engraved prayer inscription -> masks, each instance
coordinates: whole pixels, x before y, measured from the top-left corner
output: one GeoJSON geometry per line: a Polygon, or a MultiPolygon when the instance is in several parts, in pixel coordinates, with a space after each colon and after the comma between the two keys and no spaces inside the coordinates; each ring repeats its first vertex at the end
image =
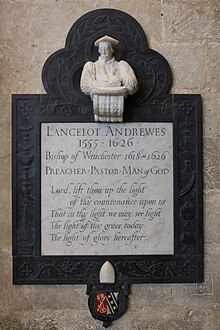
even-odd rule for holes
{"type": "Polygon", "coordinates": [[[42,255],[114,255],[147,254],[174,254],[173,203],[173,130],[172,123],[145,123],[112,124],[84,123],[41,123],[41,245],[42,255]]]}

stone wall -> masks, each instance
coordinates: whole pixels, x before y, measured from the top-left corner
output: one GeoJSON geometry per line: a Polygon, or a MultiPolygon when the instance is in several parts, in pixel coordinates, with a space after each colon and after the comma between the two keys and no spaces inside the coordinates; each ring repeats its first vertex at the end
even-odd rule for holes
{"type": "Polygon", "coordinates": [[[220,100],[218,91],[220,87],[219,73],[220,33],[220,0],[69,0],[0,0],[0,83],[0,228],[0,330],[15,330],[42,329],[48,330],[93,329],[102,329],[101,323],[91,318],[87,305],[86,286],[12,286],[11,223],[11,93],[27,94],[44,92],[41,82],[41,67],[49,55],[63,46],[68,30],[79,17],[90,10],[106,7],[123,10],[136,18],[146,32],[150,47],[164,55],[170,64],[174,75],[173,93],[201,93],[203,100],[204,187],[205,254],[205,283],[201,285],[191,284],[145,285],[132,285],[127,314],[113,324],[112,329],[189,330],[187,329],[220,330],[220,238],[220,168],[218,159],[220,152],[220,100]]]}

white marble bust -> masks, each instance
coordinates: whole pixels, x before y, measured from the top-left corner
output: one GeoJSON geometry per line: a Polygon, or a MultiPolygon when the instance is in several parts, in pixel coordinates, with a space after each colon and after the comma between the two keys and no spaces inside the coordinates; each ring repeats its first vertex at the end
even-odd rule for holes
{"type": "Polygon", "coordinates": [[[138,83],[134,72],[128,63],[124,61],[117,61],[113,55],[115,46],[119,43],[119,41],[109,36],[104,36],[96,40],[94,44],[98,49],[100,56],[96,62],[87,62],[84,66],[81,77],[80,86],[83,93],[90,96],[93,101],[93,105],[96,121],[122,121],[124,101],[124,97],[134,94],[138,88],[138,83]],[[106,99],[100,96],[108,96],[112,99],[106,99]],[[100,97],[98,99],[94,98],[95,95],[100,97]],[[118,96],[121,98],[114,98],[118,96]],[[119,110],[120,114],[116,111],[119,110]],[[123,102],[121,101],[123,96],[123,102]]]}

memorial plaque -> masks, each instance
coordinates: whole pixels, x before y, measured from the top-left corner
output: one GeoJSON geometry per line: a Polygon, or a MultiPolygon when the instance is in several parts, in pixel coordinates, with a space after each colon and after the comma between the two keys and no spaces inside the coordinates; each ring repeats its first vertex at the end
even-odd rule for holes
{"type": "Polygon", "coordinates": [[[101,9],[85,14],[70,29],[64,48],[51,55],[44,64],[42,76],[46,94],[13,95],[13,284],[87,284],[88,304],[93,317],[102,321],[105,328],[126,311],[129,286],[133,283],[166,283],[199,282],[203,281],[202,169],[201,108],[201,96],[194,94],[169,94],[172,83],[172,75],[169,65],[163,56],[147,47],[146,36],[137,21],[126,13],[112,9],[101,9]]]}
{"type": "Polygon", "coordinates": [[[135,123],[103,125],[91,123],[43,123],[41,127],[41,230],[42,246],[42,255],[99,255],[174,254],[173,224],[173,168],[172,123],[135,123]]]}

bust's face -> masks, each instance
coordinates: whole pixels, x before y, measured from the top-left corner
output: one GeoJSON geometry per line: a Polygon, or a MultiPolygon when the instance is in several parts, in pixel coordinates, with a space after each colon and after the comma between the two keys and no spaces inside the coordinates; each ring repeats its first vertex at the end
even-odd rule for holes
{"type": "Polygon", "coordinates": [[[112,57],[113,51],[110,43],[108,42],[103,42],[105,41],[101,42],[100,41],[98,51],[103,59],[110,60],[112,57]]]}

